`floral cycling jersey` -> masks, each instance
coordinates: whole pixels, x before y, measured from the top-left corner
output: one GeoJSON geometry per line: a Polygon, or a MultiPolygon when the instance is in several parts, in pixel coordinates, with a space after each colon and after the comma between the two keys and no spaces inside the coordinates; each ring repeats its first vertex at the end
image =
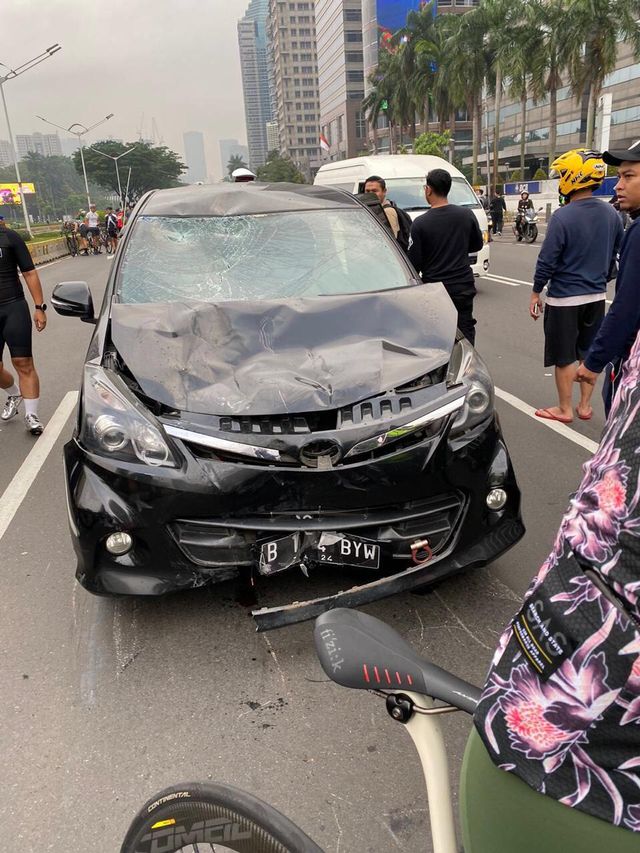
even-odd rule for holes
{"type": "Polygon", "coordinates": [[[563,520],[553,550],[529,588],[523,606],[503,634],[493,660],[474,721],[494,763],[550,797],[619,826],[640,833],[640,334],[623,369],[621,381],[599,449],[585,467],[585,476],[563,520]]]}

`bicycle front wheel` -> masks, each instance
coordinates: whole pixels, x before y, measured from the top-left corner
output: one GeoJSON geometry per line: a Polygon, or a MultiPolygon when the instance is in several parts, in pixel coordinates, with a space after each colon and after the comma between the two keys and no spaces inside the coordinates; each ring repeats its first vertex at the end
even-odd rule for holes
{"type": "Polygon", "coordinates": [[[121,853],[241,853],[322,853],[321,849],[295,824],[271,806],[250,794],[230,786],[212,783],[190,783],[165,789],[146,803],[134,818],[121,848],[121,853]]]}

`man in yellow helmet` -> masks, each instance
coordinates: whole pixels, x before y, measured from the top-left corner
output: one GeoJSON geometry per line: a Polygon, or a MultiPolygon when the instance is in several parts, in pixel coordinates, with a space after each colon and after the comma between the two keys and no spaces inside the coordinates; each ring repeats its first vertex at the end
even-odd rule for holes
{"type": "MultiPolygon", "coordinates": [[[[529,309],[530,316],[535,320],[544,312],[541,294],[546,285],[548,289],[544,311],[545,367],[554,366],[559,405],[538,409],[535,413],[537,417],[571,424],[574,418],[572,395],[577,362],[582,362],[604,318],[607,281],[615,275],[617,254],[624,233],[620,219],[611,206],[593,196],[594,190],[600,187],[606,175],[606,166],[600,154],[586,149],[576,149],[561,155],[552,164],[552,177],[559,177],[559,192],[570,202],[555,212],[549,223],[546,236],[538,257],[529,309]]],[[[591,400],[593,386],[583,381],[580,385],[580,399],[576,411],[580,419],[587,420],[592,417],[591,400]]]]}

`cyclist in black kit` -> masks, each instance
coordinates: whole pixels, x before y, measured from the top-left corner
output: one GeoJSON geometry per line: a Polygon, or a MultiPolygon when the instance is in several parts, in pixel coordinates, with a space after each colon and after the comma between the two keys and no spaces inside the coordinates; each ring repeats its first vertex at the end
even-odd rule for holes
{"type": "Polygon", "coordinates": [[[1,421],[8,421],[17,415],[23,398],[25,405],[25,426],[32,435],[40,435],[43,431],[43,426],[38,416],[39,390],[39,380],[32,357],[32,334],[30,313],[18,272],[21,271],[34,303],[33,323],[39,333],[46,327],[46,305],[43,300],[43,293],[40,280],[25,242],[15,231],[8,229],[0,221],[0,387],[7,392],[8,396],[0,417],[1,421]],[[13,365],[18,375],[19,389],[13,375],[4,368],[2,358],[5,343],[9,349],[13,365]]]}

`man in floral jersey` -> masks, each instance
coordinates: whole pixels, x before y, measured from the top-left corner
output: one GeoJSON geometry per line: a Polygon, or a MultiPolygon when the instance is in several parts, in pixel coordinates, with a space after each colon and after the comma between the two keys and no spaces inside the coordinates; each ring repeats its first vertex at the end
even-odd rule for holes
{"type": "Polygon", "coordinates": [[[476,734],[470,740],[463,775],[463,798],[469,813],[469,851],[522,851],[529,850],[621,853],[640,849],[640,334],[625,363],[605,432],[595,456],[585,465],[585,476],[560,526],[555,546],[528,590],[524,604],[500,640],[475,717],[476,734]],[[494,818],[517,827],[513,839],[473,846],[483,827],[492,823],[491,797],[498,798],[494,818]],[[535,847],[522,840],[527,821],[534,818],[535,847]],[[510,775],[494,769],[488,759],[510,775]]]}

